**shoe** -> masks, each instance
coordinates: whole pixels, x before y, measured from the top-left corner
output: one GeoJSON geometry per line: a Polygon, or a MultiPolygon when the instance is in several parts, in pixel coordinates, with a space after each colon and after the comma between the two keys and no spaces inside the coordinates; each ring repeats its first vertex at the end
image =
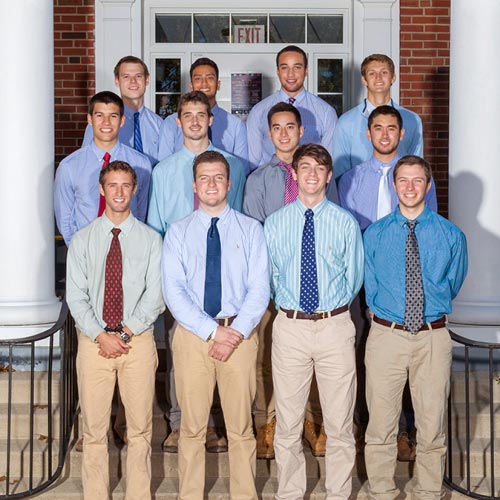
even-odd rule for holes
{"type": "Polygon", "coordinates": [[[77,440],[77,441],[74,447],[75,451],[80,453],[83,452],[83,436],[77,440]]]}
{"type": "Polygon", "coordinates": [[[228,443],[221,430],[214,427],[207,427],[206,440],[206,448],[207,452],[212,453],[222,453],[228,451],[228,443]]]}
{"type": "Polygon", "coordinates": [[[416,449],[415,445],[409,436],[407,432],[403,432],[398,435],[397,442],[397,460],[403,462],[411,462],[415,461],[416,455],[416,449]]]}
{"type": "Polygon", "coordinates": [[[264,425],[257,430],[256,441],[256,451],[257,459],[272,459],[275,457],[274,448],[274,438],[276,423],[276,418],[272,418],[274,419],[269,423],[264,425]]]}
{"type": "Polygon", "coordinates": [[[162,451],[166,453],[178,453],[179,430],[172,430],[172,431],[165,439],[162,444],[162,451]]]}
{"type": "Polygon", "coordinates": [[[313,456],[318,457],[324,457],[326,450],[326,436],[323,425],[320,426],[312,422],[305,420],[304,425],[304,431],[303,435],[305,439],[309,445],[312,451],[313,456]]]}

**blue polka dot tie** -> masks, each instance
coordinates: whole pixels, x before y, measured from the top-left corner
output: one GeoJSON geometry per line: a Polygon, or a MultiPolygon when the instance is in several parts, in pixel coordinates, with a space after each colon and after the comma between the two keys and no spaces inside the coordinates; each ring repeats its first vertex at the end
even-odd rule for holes
{"type": "Polygon", "coordinates": [[[140,124],[139,120],[140,114],[139,112],[135,112],[134,115],[134,149],[141,153],[143,153],[143,147],[141,133],[140,128],[140,124]]]}
{"type": "Polygon", "coordinates": [[[114,329],[121,323],[123,314],[123,299],[122,276],[122,256],[120,243],[118,236],[121,231],[118,227],[111,230],[113,236],[106,260],[105,271],[105,281],[103,311],[103,320],[110,329],[114,329]]]}
{"type": "Polygon", "coordinates": [[[300,283],[300,307],[304,312],[309,313],[315,312],[319,305],[318,288],[315,248],[314,219],[314,214],[311,209],[307,209],[305,213],[305,221],[302,239],[301,264],[300,283]]]}
{"type": "Polygon", "coordinates": [[[424,296],[418,243],[415,232],[415,227],[418,221],[407,221],[405,224],[409,227],[406,243],[406,279],[405,302],[405,310],[404,323],[406,328],[412,333],[416,333],[420,329],[424,322],[424,296]]]}

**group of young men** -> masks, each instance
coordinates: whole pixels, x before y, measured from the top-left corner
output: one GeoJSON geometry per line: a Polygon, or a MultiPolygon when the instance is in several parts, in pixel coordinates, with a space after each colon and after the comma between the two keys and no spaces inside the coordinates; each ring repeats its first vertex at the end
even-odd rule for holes
{"type": "Polygon", "coordinates": [[[455,225],[438,215],[435,189],[430,167],[422,156],[422,124],[417,115],[393,103],[389,93],[396,74],[390,58],[377,53],[364,59],[361,71],[368,98],[338,119],[333,108],[304,89],[308,60],[302,49],[288,45],[277,54],[277,73],[282,88],[253,107],[246,124],[217,106],[216,95],[220,85],[217,64],[203,57],[190,66],[191,91],[181,97],[176,113],[163,120],[144,107],[144,93],[149,82],[147,66],[132,55],[121,59],[115,68],[115,82],[122,96],[102,91],[91,98],[84,146],[61,162],[56,173],[54,200],[57,223],[67,245],[67,300],[77,325],[79,342],[77,368],[83,423],[83,487],[85,500],[107,500],[110,496],[107,442],[112,399],[116,381],[126,414],[126,499],[150,499],[152,414],[157,356],[152,327],[166,305],[175,320],[168,334],[173,363],[168,393],[170,433],[163,444],[164,451],[179,452],[179,499],[203,499],[205,480],[205,451],[229,451],[231,498],[256,499],[256,458],[276,458],[278,469],[277,499],[305,497],[306,469],[301,437],[308,441],[314,455],[326,455],[326,497],[348,499],[356,451],[353,423],[359,371],[366,366],[366,400],[369,414],[356,417],[365,449],[370,497],[390,500],[398,495],[394,475],[403,389],[409,380],[418,433],[414,493],[418,498],[440,498],[445,456],[444,414],[449,386],[452,347],[445,320],[468,270],[465,236],[455,225]],[[360,311],[372,319],[363,363],[358,362],[363,333],[357,332],[349,312],[356,300],[360,311]],[[214,406],[214,392],[224,415],[214,406]]]}

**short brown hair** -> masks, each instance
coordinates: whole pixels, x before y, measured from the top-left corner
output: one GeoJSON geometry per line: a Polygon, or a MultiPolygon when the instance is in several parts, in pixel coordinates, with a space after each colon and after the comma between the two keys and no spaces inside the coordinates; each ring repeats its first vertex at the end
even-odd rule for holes
{"type": "Polygon", "coordinates": [[[294,170],[297,171],[299,162],[303,157],[307,156],[312,158],[317,161],[318,164],[326,167],[328,172],[330,172],[333,170],[332,163],[332,158],[329,152],[322,146],[318,144],[306,144],[299,147],[295,152],[293,156],[292,165],[294,170]]]}
{"type": "Polygon", "coordinates": [[[290,45],[285,47],[279,51],[276,57],[276,65],[278,69],[279,67],[279,59],[282,54],[289,52],[294,52],[299,54],[303,57],[304,63],[304,67],[307,68],[308,64],[307,56],[304,50],[297,46],[293,45],[290,45]]]}
{"type": "Polygon", "coordinates": [[[414,155],[406,155],[399,159],[394,168],[393,174],[394,182],[396,179],[398,170],[404,165],[412,166],[417,165],[421,166],[424,170],[425,176],[428,184],[431,180],[432,174],[432,170],[430,164],[426,160],[421,157],[414,155]]]}
{"type": "Polygon", "coordinates": [[[361,65],[361,73],[363,77],[365,77],[366,69],[370,63],[375,62],[386,63],[388,66],[392,76],[395,74],[395,66],[393,60],[389,56],[382,54],[371,54],[364,59],[361,65]]]}
{"type": "Polygon", "coordinates": [[[196,177],[197,169],[198,165],[202,163],[220,163],[224,164],[226,170],[227,178],[228,180],[230,176],[230,168],[229,163],[225,157],[220,152],[211,150],[207,150],[196,157],[193,164],[193,177],[196,181],[196,177]]]}
{"type": "Polygon", "coordinates": [[[119,78],[121,64],[128,63],[138,64],[142,66],[144,73],[144,74],[147,79],[150,75],[149,76],[149,71],[147,65],[139,58],[135,56],[130,55],[128,56],[122,57],[115,66],[114,70],[114,74],[115,78],[119,78]]]}
{"type": "Polygon", "coordinates": [[[298,109],[294,106],[286,102],[279,102],[272,107],[269,111],[267,115],[269,129],[271,129],[272,121],[273,116],[278,113],[284,112],[288,112],[293,114],[297,123],[298,127],[302,127],[302,122],[300,113],[298,109]]]}
{"type": "Polygon", "coordinates": [[[137,175],[134,169],[125,161],[116,160],[111,162],[104,168],[100,172],[99,178],[99,182],[104,188],[105,176],[110,172],[123,171],[121,172],[129,173],[132,177],[133,186],[135,187],[137,184],[137,175]]]}
{"type": "Polygon", "coordinates": [[[180,119],[182,110],[185,105],[191,103],[200,103],[206,106],[207,111],[209,118],[212,114],[210,104],[208,97],[201,91],[193,91],[185,94],[181,96],[178,105],[177,112],[180,119]]]}

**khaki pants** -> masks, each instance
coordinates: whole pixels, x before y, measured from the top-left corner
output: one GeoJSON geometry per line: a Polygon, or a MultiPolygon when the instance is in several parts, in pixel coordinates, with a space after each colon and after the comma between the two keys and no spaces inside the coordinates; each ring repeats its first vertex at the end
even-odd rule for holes
{"type": "Polygon", "coordinates": [[[373,322],[366,345],[366,394],[369,413],[369,421],[366,433],[365,457],[371,499],[392,500],[399,494],[394,481],[397,451],[397,437],[402,395],[408,377],[415,414],[415,421],[418,432],[413,499],[437,499],[441,497],[441,488],[444,472],[446,448],[445,437],[445,418],[450,379],[451,357],[451,339],[446,328],[419,332],[415,335],[407,332],[386,327],[373,322]]]}
{"type": "Polygon", "coordinates": [[[158,362],[156,347],[152,331],[131,338],[129,354],[113,359],[106,359],[98,354],[98,345],[83,333],[78,332],[78,346],[77,363],[78,384],[83,426],[83,449],[82,480],[85,500],[110,500],[108,454],[108,435],[112,398],[117,379],[122,401],[125,407],[128,441],[126,471],[126,500],[146,500],[151,499],[150,485],[151,481],[151,447],[153,404],[155,387],[155,374],[158,362]]]}
{"type": "Polygon", "coordinates": [[[355,445],[353,433],[353,412],[356,394],[355,354],[354,350],[355,330],[348,311],[330,318],[316,321],[289,319],[280,311],[274,323],[272,352],[273,378],[275,392],[277,423],[275,437],[275,451],[278,470],[278,491],[275,499],[303,499],[306,489],[306,467],[301,438],[305,409],[313,375],[315,372],[323,414],[325,430],[327,436],[325,465],[326,469],[325,485],[328,499],[347,499],[351,493],[352,481],[351,475],[355,459],[355,445]]]}
{"type": "Polygon", "coordinates": [[[215,384],[218,384],[228,439],[230,475],[230,495],[233,500],[242,500],[257,499],[255,484],[256,460],[256,445],[252,425],[251,408],[255,396],[258,337],[255,331],[239,345],[226,362],[216,361],[208,355],[211,342],[205,342],[197,336],[178,325],[174,335],[172,347],[177,395],[181,410],[181,417],[179,447],[179,500],[202,500],[204,495],[205,475],[205,443],[207,423],[212,402],[215,384]]]}

